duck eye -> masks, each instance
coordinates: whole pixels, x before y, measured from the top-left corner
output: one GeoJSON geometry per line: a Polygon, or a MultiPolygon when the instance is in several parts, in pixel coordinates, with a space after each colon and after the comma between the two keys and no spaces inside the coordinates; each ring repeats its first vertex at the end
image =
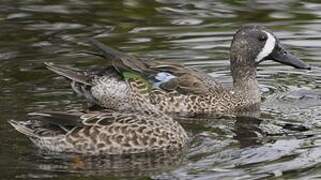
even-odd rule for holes
{"type": "Polygon", "coordinates": [[[267,40],[267,36],[264,34],[263,34],[259,36],[258,39],[260,41],[266,41],[267,40]]]}

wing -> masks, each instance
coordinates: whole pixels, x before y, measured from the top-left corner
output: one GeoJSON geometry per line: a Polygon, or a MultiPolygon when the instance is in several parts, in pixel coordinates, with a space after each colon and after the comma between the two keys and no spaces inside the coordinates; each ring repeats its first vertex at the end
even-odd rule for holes
{"type": "Polygon", "coordinates": [[[59,112],[36,112],[32,113],[28,113],[28,121],[18,121],[10,120],[9,122],[15,129],[21,133],[26,135],[29,137],[33,138],[50,137],[54,136],[63,135],[65,134],[75,127],[83,127],[82,121],[83,120],[79,119],[79,114],[70,114],[59,112]]]}
{"type": "Polygon", "coordinates": [[[99,104],[95,98],[92,94],[91,89],[91,87],[95,85],[92,81],[95,78],[103,76],[110,78],[116,78],[116,80],[120,80],[121,77],[116,72],[113,68],[112,66],[102,67],[100,67],[86,71],[82,71],[59,65],[57,65],[53,63],[45,63],[46,67],[57,74],[62,76],[70,80],[71,82],[71,86],[74,92],[78,95],[86,98],[89,103],[93,106],[99,104]]]}
{"type": "Polygon", "coordinates": [[[116,81],[127,81],[134,91],[138,91],[139,93],[148,94],[153,89],[157,89],[165,92],[175,91],[181,94],[205,94],[222,89],[222,85],[218,83],[205,73],[203,73],[183,65],[171,62],[160,61],[156,61],[148,59],[141,59],[134,56],[130,56],[126,54],[106,46],[96,40],[92,39],[89,42],[100,52],[90,53],[108,59],[106,67],[88,71],[80,71],[51,63],[45,63],[48,69],[71,80],[72,81],[71,85],[73,90],[78,94],[86,98],[92,105],[99,104],[92,94],[90,90],[93,85],[92,79],[98,77],[104,76],[104,78],[115,78],[116,81]]]}
{"type": "Polygon", "coordinates": [[[105,58],[112,61],[112,65],[118,72],[124,76],[129,75],[135,74],[136,78],[140,80],[143,79],[146,81],[144,86],[149,86],[159,88],[166,91],[171,91],[175,90],[183,94],[202,94],[210,92],[212,88],[221,88],[221,85],[215,81],[209,76],[206,74],[187,67],[181,64],[170,62],[161,61],[156,61],[148,59],[143,60],[133,56],[130,56],[121,52],[106,46],[94,39],[91,39],[90,42],[93,46],[101,52],[105,58]],[[145,84],[149,81],[149,85],[145,84]],[[140,77],[138,78],[137,73],[140,77]]]}
{"type": "Polygon", "coordinates": [[[28,121],[18,121],[10,120],[9,122],[15,129],[21,133],[33,138],[47,137],[52,136],[64,135],[68,133],[72,132],[76,130],[85,129],[92,126],[109,126],[118,121],[121,122],[120,119],[129,118],[133,118],[132,115],[123,115],[112,112],[112,111],[83,113],[79,112],[70,113],[51,111],[45,112],[34,112],[28,114],[28,121]]]}
{"type": "Polygon", "coordinates": [[[114,122],[116,118],[114,112],[110,110],[106,110],[102,112],[94,111],[88,113],[76,112],[69,113],[54,111],[38,112],[30,113],[28,114],[29,118],[30,119],[40,121],[46,124],[54,125],[58,126],[66,128],[64,129],[69,129],[75,127],[81,127],[97,125],[106,125],[110,124],[114,122]]]}

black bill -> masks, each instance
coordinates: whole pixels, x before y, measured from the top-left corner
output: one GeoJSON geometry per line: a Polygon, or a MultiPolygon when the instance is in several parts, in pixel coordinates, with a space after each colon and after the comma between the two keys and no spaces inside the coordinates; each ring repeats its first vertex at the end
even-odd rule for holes
{"type": "Polygon", "coordinates": [[[269,60],[273,60],[280,63],[287,65],[292,66],[299,69],[311,69],[311,67],[303,62],[303,61],[299,59],[294,55],[292,54],[284,48],[278,44],[274,49],[271,54],[267,57],[264,59],[269,60]]]}

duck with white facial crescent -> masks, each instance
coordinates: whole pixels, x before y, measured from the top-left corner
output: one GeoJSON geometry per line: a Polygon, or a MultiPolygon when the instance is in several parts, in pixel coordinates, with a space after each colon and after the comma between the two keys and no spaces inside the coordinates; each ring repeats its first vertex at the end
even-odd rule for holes
{"type": "Polygon", "coordinates": [[[234,36],[231,44],[230,55],[231,72],[233,79],[233,88],[226,88],[207,74],[195,69],[173,62],[149,60],[134,57],[108,47],[92,38],[89,42],[100,51],[98,55],[105,59],[109,64],[105,67],[98,71],[75,71],[56,64],[46,63],[48,69],[68,78],[73,82],[73,89],[79,94],[86,98],[90,103],[98,105],[105,108],[114,109],[127,112],[147,112],[146,106],[150,106],[167,114],[189,117],[212,114],[239,114],[243,112],[258,111],[261,100],[258,83],[256,79],[256,68],[261,62],[269,60],[292,66],[299,69],[309,69],[309,66],[289,52],[283,47],[278,39],[271,31],[264,27],[259,25],[247,25],[241,27],[234,36]]]}

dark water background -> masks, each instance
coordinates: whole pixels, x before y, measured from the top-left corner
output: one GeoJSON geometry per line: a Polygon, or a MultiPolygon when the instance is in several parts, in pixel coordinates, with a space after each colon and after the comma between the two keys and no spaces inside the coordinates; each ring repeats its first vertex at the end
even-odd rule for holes
{"type": "Polygon", "coordinates": [[[217,178],[234,179],[257,179],[261,178],[282,179],[294,178],[301,179],[321,178],[321,62],[321,1],[283,0],[250,0],[246,1],[230,0],[174,0],[108,0],[27,0],[23,1],[1,0],[0,9],[0,179],[29,179],[33,178],[84,179],[213,179],[217,178]],[[134,55],[177,61],[190,66],[201,68],[227,85],[231,83],[228,57],[230,41],[235,30],[241,25],[248,23],[260,23],[274,30],[281,40],[285,44],[298,56],[314,67],[311,71],[297,70],[290,67],[270,62],[264,63],[258,70],[258,78],[264,98],[262,115],[259,119],[241,118],[214,118],[197,122],[183,123],[192,138],[192,146],[183,154],[177,154],[137,157],[89,158],[70,155],[44,154],[40,152],[23,136],[16,132],[7,123],[8,119],[24,120],[28,112],[47,110],[63,110],[82,109],[83,100],[77,97],[71,92],[68,82],[45,69],[43,63],[52,62],[71,65],[80,68],[86,68],[105,64],[102,60],[80,52],[88,47],[82,40],[88,37],[94,37],[107,44],[134,55]]]}

